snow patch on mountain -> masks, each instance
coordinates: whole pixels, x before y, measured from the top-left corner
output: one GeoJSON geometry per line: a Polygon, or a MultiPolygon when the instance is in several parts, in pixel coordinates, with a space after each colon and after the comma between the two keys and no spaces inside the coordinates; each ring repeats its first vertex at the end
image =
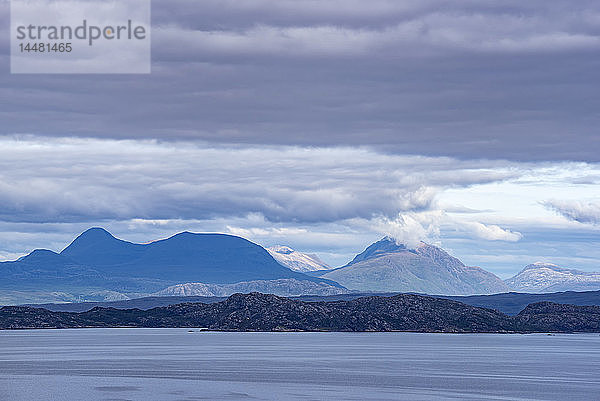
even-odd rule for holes
{"type": "Polygon", "coordinates": [[[292,270],[300,272],[305,272],[331,269],[332,268],[319,259],[317,255],[303,253],[292,249],[286,246],[280,245],[266,248],[273,258],[282,265],[292,270]]]}
{"type": "Polygon", "coordinates": [[[588,291],[600,289],[600,272],[587,272],[560,267],[554,264],[541,262],[537,262],[526,266],[521,272],[511,278],[504,281],[514,291],[535,293],[565,291],[588,291]]]}

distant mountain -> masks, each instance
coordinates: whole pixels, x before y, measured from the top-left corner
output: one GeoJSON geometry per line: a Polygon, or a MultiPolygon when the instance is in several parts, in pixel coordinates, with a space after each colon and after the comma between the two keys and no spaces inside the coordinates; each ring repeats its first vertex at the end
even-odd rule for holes
{"type": "Polygon", "coordinates": [[[4,262],[0,262],[0,270],[2,273],[2,283],[22,281],[24,283],[36,283],[41,280],[66,280],[75,279],[82,276],[98,276],[99,273],[95,270],[84,266],[68,257],[49,250],[41,249],[37,249],[27,255],[22,257],[15,261],[4,262]]]}
{"type": "Polygon", "coordinates": [[[319,259],[317,255],[303,253],[292,249],[286,246],[279,245],[267,248],[266,249],[274,259],[284,266],[295,271],[304,272],[327,270],[332,268],[319,259]]]}
{"type": "Polygon", "coordinates": [[[188,283],[171,286],[152,295],[161,296],[201,296],[218,297],[229,296],[236,293],[243,293],[258,292],[272,294],[280,296],[321,295],[330,295],[347,293],[347,290],[324,283],[311,282],[306,280],[288,279],[279,279],[275,280],[261,280],[241,282],[233,284],[220,284],[188,283]]]}
{"type": "Polygon", "coordinates": [[[183,232],[166,239],[144,244],[137,244],[117,239],[104,229],[92,228],[81,234],[59,254],[46,250],[35,250],[30,254],[15,261],[0,263],[0,303],[46,302],[83,298],[87,300],[97,300],[102,293],[105,299],[123,299],[148,295],[171,285],[188,282],[199,282],[211,284],[229,284],[259,280],[293,279],[342,287],[338,284],[321,278],[310,277],[282,266],[262,247],[240,237],[222,234],[198,234],[183,232]]]}
{"type": "MultiPolygon", "coordinates": [[[[58,293],[65,287],[71,288],[92,287],[99,283],[103,283],[106,281],[96,269],[81,264],[67,257],[49,250],[39,249],[15,261],[0,262],[0,300],[10,297],[9,291],[16,294],[20,291],[52,291],[58,293]]],[[[64,295],[56,294],[59,299],[64,295]]]]}
{"type": "Polygon", "coordinates": [[[169,238],[145,244],[135,244],[117,239],[103,229],[93,228],[80,235],[61,254],[79,263],[93,267],[102,273],[128,277],[144,277],[171,281],[176,280],[177,283],[194,281],[208,283],[223,284],[254,280],[266,280],[284,278],[311,279],[297,272],[293,272],[277,263],[264,248],[240,237],[223,234],[201,234],[182,232],[169,238]]]}
{"type": "Polygon", "coordinates": [[[337,282],[349,289],[366,292],[412,292],[443,295],[463,295],[499,293],[508,291],[507,285],[495,275],[478,267],[469,267],[440,248],[423,243],[415,249],[409,249],[404,245],[396,243],[393,239],[387,237],[367,247],[365,251],[358,255],[347,265],[324,274],[320,276],[337,282]]]}
{"type": "Polygon", "coordinates": [[[587,272],[571,269],[563,268],[553,264],[537,262],[526,266],[523,270],[513,277],[504,281],[512,290],[521,292],[538,293],[566,291],[591,291],[600,289],[600,272],[587,272]]]}

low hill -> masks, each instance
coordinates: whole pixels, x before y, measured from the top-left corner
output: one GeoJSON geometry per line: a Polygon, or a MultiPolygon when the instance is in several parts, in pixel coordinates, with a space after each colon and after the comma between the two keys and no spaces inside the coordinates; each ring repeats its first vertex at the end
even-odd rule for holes
{"type": "MultiPolygon", "coordinates": [[[[529,304],[547,301],[562,304],[571,304],[581,306],[600,306],[600,291],[589,291],[585,292],[564,292],[541,294],[513,293],[506,293],[490,295],[462,296],[441,296],[437,295],[433,297],[455,300],[473,306],[494,309],[509,315],[516,315],[529,304]]],[[[226,296],[157,296],[107,302],[61,303],[29,305],[28,306],[44,308],[53,311],[64,311],[77,312],[86,311],[98,306],[122,309],[136,308],[141,309],[150,309],[155,307],[172,305],[180,303],[193,302],[212,303],[224,300],[226,296]]],[[[398,295],[397,293],[346,293],[326,296],[314,295],[304,295],[290,298],[297,300],[312,302],[322,302],[347,301],[366,296],[378,296],[387,297],[398,295]]]]}
{"type": "Polygon", "coordinates": [[[390,297],[363,297],[348,301],[320,302],[306,302],[257,293],[235,294],[223,301],[210,304],[198,303],[187,303],[155,308],[148,310],[132,309],[94,308],[86,312],[52,312],[45,309],[17,306],[0,308],[0,329],[54,328],[107,327],[184,327],[231,331],[401,331],[467,333],[553,332],[600,332],[600,307],[565,305],[545,302],[528,305],[518,316],[509,316],[494,310],[476,307],[452,300],[409,294],[403,294],[390,297]]]}

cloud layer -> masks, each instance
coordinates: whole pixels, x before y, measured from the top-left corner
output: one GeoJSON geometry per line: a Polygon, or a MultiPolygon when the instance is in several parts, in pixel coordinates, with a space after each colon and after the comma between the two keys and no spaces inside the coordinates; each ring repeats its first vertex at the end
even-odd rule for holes
{"type": "Polygon", "coordinates": [[[600,224],[600,202],[587,202],[571,200],[549,200],[542,203],[546,206],[546,207],[556,212],[570,220],[576,221],[582,223],[600,224]]]}
{"type": "Polygon", "coordinates": [[[242,217],[253,214],[261,215],[268,222],[301,223],[327,223],[350,219],[396,218],[399,213],[433,209],[436,194],[440,189],[451,186],[466,186],[516,177],[516,173],[507,168],[492,169],[481,162],[458,162],[451,159],[385,155],[364,149],[276,147],[248,148],[214,147],[192,143],[167,143],[63,138],[49,141],[40,138],[6,139],[0,139],[0,147],[6,152],[0,163],[0,220],[8,222],[59,223],[106,220],[151,219],[209,219],[223,217],[242,217]]]}
{"type": "MultiPolygon", "coordinates": [[[[384,235],[390,235],[412,247],[422,240],[446,247],[459,256],[474,253],[480,255],[464,262],[479,264],[489,253],[506,255],[503,266],[513,269],[511,255],[518,251],[536,260],[547,256],[539,250],[564,249],[565,255],[589,255],[589,249],[582,246],[597,238],[593,224],[588,228],[555,215],[540,203],[550,198],[558,198],[568,186],[570,195],[585,198],[594,193],[600,169],[597,165],[580,163],[548,164],[399,155],[378,152],[365,148],[274,146],[221,146],[193,141],[113,140],[24,136],[20,137],[0,137],[0,239],[1,258],[9,259],[39,246],[60,250],[78,233],[91,226],[104,226],[122,238],[142,242],[167,236],[179,231],[224,232],[243,236],[266,246],[282,243],[310,252],[317,252],[334,266],[345,263],[358,251],[384,235]],[[570,241],[585,241],[575,250],[565,245],[570,241]]],[[[531,262],[525,255],[523,263],[531,262]]]]}
{"type": "Polygon", "coordinates": [[[206,0],[193,4],[186,0],[153,1],[153,71],[151,75],[9,75],[8,2],[0,2],[0,112],[0,258],[11,258],[38,245],[58,250],[77,233],[91,225],[103,225],[128,240],[147,241],[183,230],[227,232],[245,236],[264,245],[287,244],[305,251],[319,252],[331,265],[338,265],[385,233],[409,244],[424,239],[441,244],[469,264],[482,264],[498,273],[515,271],[537,259],[588,269],[599,269],[597,187],[600,182],[599,155],[600,95],[595,84],[600,81],[600,6],[597,1],[460,0],[456,1],[332,0],[206,0]]]}
{"type": "MultiPolygon", "coordinates": [[[[593,83],[598,82],[600,7],[596,1],[549,1],[403,1],[375,0],[370,2],[329,0],[320,1],[254,0],[242,2],[208,0],[200,3],[161,0],[153,2],[153,73],[148,76],[34,76],[0,75],[1,134],[23,134],[176,140],[199,140],[219,144],[274,144],[312,146],[373,146],[388,152],[471,158],[506,158],[516,160],[575,160],[598,161],[599,138],[593,128],[599,125],[600,96],[593,83]]],[[[8,40],[0,43],[0,62],[8,72],[8,40]]],[[[0,21],[8,22],[8,2],[0,4],[0,21]]]]}

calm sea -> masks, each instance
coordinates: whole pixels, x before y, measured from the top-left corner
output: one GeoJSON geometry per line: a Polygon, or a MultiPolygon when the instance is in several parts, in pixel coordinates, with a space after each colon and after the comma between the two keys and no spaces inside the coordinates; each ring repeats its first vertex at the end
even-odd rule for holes
{"type": "Polygon", "coordinates": [[[487,334],[465,335],[396,333],[242,333],[190,332],[186,329],[77,329],[64,330],[0,331],[0,400],[85,400],[401,400],[483,399],[491,400],[600,400],[600,335],[501,335],[487,334]]]}

